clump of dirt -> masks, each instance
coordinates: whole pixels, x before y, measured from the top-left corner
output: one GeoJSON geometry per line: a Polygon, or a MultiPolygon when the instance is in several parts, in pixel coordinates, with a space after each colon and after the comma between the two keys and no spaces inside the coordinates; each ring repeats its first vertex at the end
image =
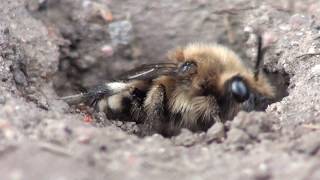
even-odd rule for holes
{"type": "Polygon", "coordinates": [[[273,140],[276,136],[277,135],[273,134],[275,131],[273,128],[274,121],[277,119],[275,117],[271,118],[267,114],[263,113],[252,113],[248,114],[241,112],[235,117],[231,124],[230,130],[228,133],[227,143],[229,143],[232,145],[242,147],[249,143],[260,142],[260,141],[268,139],[273,140]],[[250,115],[253,114],[255,115],[250,115]]]}
{"type": "Polygon", "coordinates": [[[4,0],[0,7],[0,138],[0,179],[42,179],[46,178],[81,179],[198,179],[292,179],[319,179],[319,146],[318,136],[320,127],[320,81],[319,54],[320,50],[319,35],[319,1],[313,0],[292,2],[288,0],[275,1],[269,0],[264,2],[243,0],[228,2],[199,0],[185,1],[176,1],[168,0],[143,3],[138,1],[70,0],[16,1],[4,0]],[[264,112],[239,113],[234,120],[224,124],[216,124],[206,132],[194,133],[184,129],[180,135],[170,139],[157,135],[140,138],[134,135],[140,128],[135,124],[107,120],[103,114],[98,114],[93,117],[78,110],[70,111],[70,107],[62,101],[58,100],[58,96],[75,93],[109,79],[137,64],[165,61],[165,53],[173,47],[195,41],[218,42],[226,45],[237,51],[249,64],[254,61],[256,47],[255,30],[262,30],[271,44],[265,55],[264,69],[280,92],[277,101],[268,106],[264,112]]]}

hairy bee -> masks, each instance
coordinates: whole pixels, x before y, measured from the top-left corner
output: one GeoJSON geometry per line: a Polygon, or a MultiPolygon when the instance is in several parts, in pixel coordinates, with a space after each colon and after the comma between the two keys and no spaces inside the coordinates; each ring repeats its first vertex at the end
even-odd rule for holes
{"type": "Polygon", "coordinates": [[[251,111],[257,108],[257,100],[265,98],[272,98],[274,95],[274,90],[263,73],[260,73],[260,66],[264,50],[262,47],[262,39],[259,35],[258,40],[258,49],[256,65],[255,69],[251,69],[243,63],[241,59],[231,50],[223,46],[215,44],[190,44],[183,48],[179,48],[169,53],[170,63],[163,63],[143,65],[120,76],[116,81],[108,82],[85,93],[62,98],[69,102],[74,102],[78,100],[89,100],[98,110],[106,113],[108,118],[119,118],[122,120],[129,120],[144,124],[147,134],[155,133],[156,132],[168,136],[177,134],[181,128],[187,128],[193,131],[205,131],[216,122],[224,122],[231,119],[241,110],[251,111]]]}

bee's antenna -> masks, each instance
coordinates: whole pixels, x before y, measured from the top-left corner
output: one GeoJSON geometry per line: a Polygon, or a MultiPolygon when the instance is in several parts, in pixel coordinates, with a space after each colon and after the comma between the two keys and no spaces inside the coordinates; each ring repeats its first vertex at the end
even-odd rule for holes
{"type": "Polygon", "coordinates": [[[261,63],[263,63],[264,50],[262,47],[263,42],[262,41],[262,37],[259,33],[258,35],[257,40],[258,45],[257,47],[257,51],[256,62],[254,72],[254,78],[257,82],[260,71],[260,67],[261,63]]]}

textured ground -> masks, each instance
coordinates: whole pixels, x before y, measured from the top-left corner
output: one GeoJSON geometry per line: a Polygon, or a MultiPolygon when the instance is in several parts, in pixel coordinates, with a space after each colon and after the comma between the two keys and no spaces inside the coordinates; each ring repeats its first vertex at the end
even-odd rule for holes
{"type": "Polygon", "coordinates": [[[262,3],[246,0],[225,1],[189,0],[179,1],[167,0],[159,1],[71,0],[2,0],[0,9],[0,179],[140,179],[255,179],[259,180],[280,179],[295,179],[299,180],[320,179],[320,99],[320,3],[316,0],[301,1],[269,0],[262,3]],[[196,41],[217,42],[225,44],[235,50],[249,62],[255,57],[254,30],[262,30],[273,43],[266,54],[264,67],[273,80],[279,92],[283,92],[288,84],[288,96],[271,105],[263,112],[239,113],[230,124],[225,139],[217,138],[222,131],[221,125],[217,124],[206,133],[195,134],[185,130],[178,136],[168,140],[158,135],[142,138],[133,135],[139,129],[135,124],[108,120],[102,115],[97,116],[92,123],[88,122],[88,116],[81,111],[71,108],[65,103],[57,99],[58,96],[79,92],[86,88],[107,80],[137,64],[164,61],[166,52],[175,46],[196,41]]]}

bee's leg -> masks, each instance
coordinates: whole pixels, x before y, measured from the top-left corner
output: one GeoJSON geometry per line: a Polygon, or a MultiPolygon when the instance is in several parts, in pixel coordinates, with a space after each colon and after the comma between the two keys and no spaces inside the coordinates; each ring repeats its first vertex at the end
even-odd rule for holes
{"type": "Polygon", "coordinates": [[[153,86],[148,93],[144,103],[145,112],[146,114],[146,118],[144,124],[145,129],[146,133],[145,135],[149,135],[154,133],[156,132],[161,133],[164,127],[165,121],[165,102],[166,96],[165,86],[161,84],[160,84],[153,86]]]}
{"type": "Polygon", "coordinates": [[[130,110],[131,118],[132,118],[134,122],[139,123],[143,123],[145,119],[146,116],[145,113],[143,105],[143,102],[144,98],[140,98],[140,97],[133,96],[133,98],[131,102],[131,106],[130,110]]]}

